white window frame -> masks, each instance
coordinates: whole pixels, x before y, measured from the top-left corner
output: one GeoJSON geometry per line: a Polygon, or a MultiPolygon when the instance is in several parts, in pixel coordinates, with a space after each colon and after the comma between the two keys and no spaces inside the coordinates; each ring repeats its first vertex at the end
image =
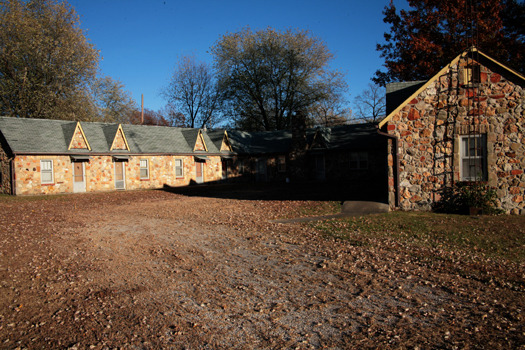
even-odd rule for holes
{"type": "Polygon", "coordinates": [[[143,180],[149,180],[150,176],[149,165],[149,160],[147,159],[141,158],[143,159],[139,159],[139,169],[140,179],[143,180]],[[143,170],[145,170],[146,174],[146,176],[143,176],[143,170]]]}
{"type": "Polygon", "coordinates": [[[40,160],[40,170],[41,184],[54,184],[54,171],[53,160],[47,159],[44,159],[40,160]],[[50,174],[51,178],[51,180],[49,181],[45,181],[44,178],[43,174],[50,174]],[[43,164],[49,164],[51,168],[49,168],[43,164]]]}
{"type": "Polygon", "coordinates": [[[184,176],[184,162],[182,158],[176,158],[175,161],[175,177],[178,178],[183,178],[184,176]],[[180,169],[180,175],[177,174],[177,170],[180,169]],[[177,164],[178,161],[180,161],[180,166],[178,165],[177,164]]]}
{"type": "MultiPolygon", "coordinates": [[[[472,135],[466,135],[460,136],[460,177],[461,181],[485,181],[487,180],[486,176],[487,174],[486,168],[487,164],[487,145],[486,134],[474,134],[472,135]],[[481,175],[470,175],[470,169],[468,176],[465,167],[465,162],[469,162],[469,167],[472,162],[476,162],[480,159],[480,169],[481,175]],[[465,147],[465,144],[469,139],[477,141],[479,146],[474,148],[474,155],[470,154],[465,147]]],[[[467,144],[469,152],[472,149],[468,143],[467,144]]]]}

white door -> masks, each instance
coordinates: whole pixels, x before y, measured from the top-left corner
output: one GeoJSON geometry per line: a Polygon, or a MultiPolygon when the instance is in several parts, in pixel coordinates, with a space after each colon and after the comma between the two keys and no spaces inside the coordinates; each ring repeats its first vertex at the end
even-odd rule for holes
{"type": "Polygon", "coordinates": [[[82,192],[86,192],[86,186],[85,167],[85,163],[83,162],[73,162],[73,192],[76,193],[82,192]]]}
{"type": "Polygon", "coordinates": [[[121,189],[121,190],[125,189],[125,162],[119,161],[115,161],[114,163],[115,177],[115,189],[121,189]]]}

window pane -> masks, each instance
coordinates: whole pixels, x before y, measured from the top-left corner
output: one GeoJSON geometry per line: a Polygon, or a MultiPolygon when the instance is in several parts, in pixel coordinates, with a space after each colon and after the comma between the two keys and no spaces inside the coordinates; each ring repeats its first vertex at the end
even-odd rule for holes
{"type": "Polygon", "coordinates": [[[183,166],[182,168],[183,163],[181,159],[175,159],[175,173],[176,177],[182,177],[183,175],[183,166]]]}
{"type": "Polygon", "coordinates": [[[52,174],[52,172],[50,171],[45,170],[41,172],[41,182],[44,183],[49,183],[53,181],[52,174]]]}
{"type": "Polygon", "coordinates": [[[147,169],[141,168],[140,171],[140,177],[144,179],[144,178],[148,178],[148,173],[147,169]]]}
{"type": "Polygon", "coordinates": [[[147,160],[140,160],[140,167],[142,168],[146,168],[147,166],[147,160]]]}

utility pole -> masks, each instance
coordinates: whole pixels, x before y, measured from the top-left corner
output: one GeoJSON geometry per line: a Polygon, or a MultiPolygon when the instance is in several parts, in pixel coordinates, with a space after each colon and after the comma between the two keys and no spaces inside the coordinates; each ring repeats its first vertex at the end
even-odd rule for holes
{"type": "Polygon", "coordinates": [[[145,124],[144,123],[144,97],[142,93],[141,95],[141,125],[145,124]]]}

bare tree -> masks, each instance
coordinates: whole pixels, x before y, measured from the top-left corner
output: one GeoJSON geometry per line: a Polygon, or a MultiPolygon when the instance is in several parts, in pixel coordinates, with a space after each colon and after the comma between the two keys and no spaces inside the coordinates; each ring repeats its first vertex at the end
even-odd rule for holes
{"type": "Polygon", "coordinates": [[[386,109],[386,92],[385,88],[375,84],[369,83],[368,88],[363,90],[361,94],[356,96],[354,100],[354,119],[357,120],[369,122],[377,122],[385,115],[386,109]]]}
{"type": "Polygon", "coordinates": [[[196,127],[213,126],[217,121],[217,113],[220,100],[216,82],[213,75],[211,67],[203,62],[198,62],[194,56],[182,56],[176,66],[168,87],[163,91],[163,95],[167,100],[172,110],[176,110],[185,116],[181,119],[179,114],[178,122],[183,121],[184,127],[196,127]]]}
{"type": "Polygon", "coordinates": [[[352,116],[352,110],[344,106],[344,102],[337,99],[327,99],[318,102],[312,106],[309,110],[309,114],[311,126],[318,126],[329,127],[338,125],[347,124],[350,120],[352,116]]]}

